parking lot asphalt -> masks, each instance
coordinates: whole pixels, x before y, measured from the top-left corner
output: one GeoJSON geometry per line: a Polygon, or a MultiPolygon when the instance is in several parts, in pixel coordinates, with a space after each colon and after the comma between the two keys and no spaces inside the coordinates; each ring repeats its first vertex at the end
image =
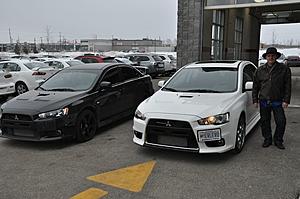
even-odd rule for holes
{"type": "MultiPolygon", "coordinates": [[[[80,144],[62,141],[46,142],[41,143],[33,142],[24,142],[4,139],[0,138],[0,199],[51,199],[80,198],[145,199],[221,199],[237,199],[241,198],[270,199],[296,199],[300,189],[300,149],[299,145],[300,137],[299,131],[300,127],[300,109],[296,106],[286,109],[287,121],[287,127],[285,137],[286,150],[280,150],[273,146],[266,148],[261,147],[262,141],[261,132],[258,126],[248,135],[243,151],[236,155],[230,152],[222,154],[198,154],[157,149],[145,148],[132,144],[132,118],[127,118],[99,130],[94,139],[80,144]]],[[[292,102],[296,105],[300,100],[298,82],[294,80],[294,85],[292,93],[293,97],[292,102]]],[[[153,84],[157,90],[157,82],[167,77],[153,79],[153,84]]]]}

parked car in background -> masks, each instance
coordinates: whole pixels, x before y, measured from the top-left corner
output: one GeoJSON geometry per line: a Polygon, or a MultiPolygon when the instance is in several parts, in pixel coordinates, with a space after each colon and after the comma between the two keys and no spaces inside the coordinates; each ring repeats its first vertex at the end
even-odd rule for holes
{"type": "Polygon", "coordinates": [[[160,74],[164,74],[165,71],[164,64],[163,60],[156,54],[150,54],[152,53],[146,54],[148,53],[144,53],[140,54],[128,54],[123,57],[127,58],[135,64],[139,66],[144,66],[148,68],[149,70],[149,74],[153,77],[155,77],[160,74]]]}
{"type": "Polygon", "coordinates": [[[0,70],[0,99],[1,101],[5,101],[8,97],[11,94],[15,93],[15,84],[12,77],[12,74],[6,70],[0,70]]]}
{"type": "Polygon", "coordinates": [[[54,59],[50,60],[44,61],[44,63],[51,67],[55,68],[56,69],[61,69],[73,66],[79,65],[83,65],[84,63],[82,61],[74,59],[54,59]]]}
{"type": "Polygon", "coordinates": [[[257,123],[260,118],[258,109],[253,106],[252,101],[252,95],[253,75],[256,69],[255,65],[248,61],[219,61],[217,62],[198,62],[187,65],[183,67],[178,71],[166,82],[160,81],[158,85],[162,88],[149,98],[143,101],[138,107],[135,113],[134,119],[133,130],[134,137],[133,142],[139,145],[144,146],[154,147],[203,153],[220,153],[232,150],[236,152],[240,152],[244,145],[245,137],[257,123]]]}
{"type": "Polygon", "coordinates": [[[128,59],[123,57],[116,57],[115,59],[118,63],[122,63],[127,64],[132,66],[138,70],[144,75],[149,74],[149,70],[148,67],[143,66],[139,66],[135,64],[128,59]]]}
{"type": "MultiPolygon", "coordinates": [[[[284,54],[280,54],[282,55],[277,59],[277,62],[286,64],[286,58],[284,54]]],[[[259,66],[263,65],[268,62],[267,61],[267,60],[262,57],[260,57],[258,64],[259,62],[259,66]]]]}
{"type": "Polygon", "coordinates": [[[286,59],[286,63],[288,67],[300,67],[300,57],[298,56],[287,56],[286,59]]]}
{"type": "Polygon", "coordinates": [[[105,125],[111,122],[134,114],[136,108],[140,102],[152,95],[154,91],[152,86],[151,77],[148,75],[144,76],[134,68],[128,65],[122,64],[86,64],[67,68],[54,75],[37,88],[14,98],[1,106],[2,113],[1,122],[2,137],[20,140],[28,140],[41,141],[61,139],[67,137],[75,138],[77,141],[82,142],[93,138],[98,127],[105,125]]]}
{"type": "Polygon", "coordinates": [[[158,54],[159,57],[163,60],[165,68],[165,70],[164,74],[169,75],[176,71],[176,62],[175,62],[166,54],[158,54]]]}
{"type": "Polygon", "coordinates": [[[104,57],[100,56],[88,55],[84,55],[82,56],[78,56],[73,59],[76,59],[82,61],[84,63],[101,63],[105,62],[103,60],[104,57]]]}
{"type": "Polygon", "coordinates": [[[14,83],[14,89],[17,95],[24,93],[37,87],[40,83],[41,82],[45,80],[52,75],[58,71],[51,67],[50,67],[45,64],[41,62],[26,60],[9,60],[11,61],[6,61],[0,62],[0,70],[2,70],[8,72],[12,75],[12,79],[14,83]]]}

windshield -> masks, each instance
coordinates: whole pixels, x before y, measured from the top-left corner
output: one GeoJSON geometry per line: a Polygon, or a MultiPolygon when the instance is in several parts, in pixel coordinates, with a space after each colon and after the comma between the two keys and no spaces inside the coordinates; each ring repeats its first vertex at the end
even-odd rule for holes
{"type": "Polygon", "coordinates": [[[175,77],[171,79],[168,83],[162,90],[177,92],[186,92],[209,93],[221,93],[232,92],[237,89],[237,68],[213,67],[198,67],[196,68],[186,68],[177,73],[175,77]]]}
{"type": "Polygon", "coordinates": [[[48,68],[50,67],[46,64],[41,62],[26,62],[28,63],[24,63],[24,64],[27,68],[33,70],[31,69],[38,68],[48,68]]]}
{"type": "Polygon", "coordinates": [[[88,90],[93,84],[97,79],[98,74],[91,70],[90,71],[86,70],[63,70],[50,78],[39,87],[38,89],[50,91],[81,91],[88,90]]]}
{"type": "Polygon", "coordinates": [[[158,55],[154,55],[152,56],[155,61],[162,61],[161,57],[158,56],[158,55]]]}

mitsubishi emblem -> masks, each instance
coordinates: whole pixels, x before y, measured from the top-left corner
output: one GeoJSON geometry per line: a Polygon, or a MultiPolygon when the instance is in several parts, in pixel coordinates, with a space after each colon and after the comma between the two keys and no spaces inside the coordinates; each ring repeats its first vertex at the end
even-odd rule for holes
{"type": "Polygon", "coordinates": [[[16,114],[14,119],[16,120],[19,120],[18,116],[16,114]]]}
{"type": "Polygon", "coordinates": [[[171,127],[172,126],[168,120],[165,126],[167,127],[171,127]]]}

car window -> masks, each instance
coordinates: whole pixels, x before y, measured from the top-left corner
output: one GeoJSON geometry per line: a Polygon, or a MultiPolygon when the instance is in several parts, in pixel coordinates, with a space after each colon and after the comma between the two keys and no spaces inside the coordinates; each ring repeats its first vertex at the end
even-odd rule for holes
{"type": "Polygon", "coordinates": [[[18,64],[14,63],[5,63],[7,64],[3,66],[3,70],[4,69],[9,72],[14,72],[22,70],[21,69],[18,64]]]}
{"type": "Polygon", "coordinates": [[[82,60],[81,61],[85,63],[99,63],[97,59],[91,58],[82,58],[82,60]]]}
{"type": "Polygon", "coordinates": [[[121,67],[123,79],[123,81],[126,81],[132,79],[139,78],[141,75],[138,71],[132,68],[128,67],[121,67]]]}
{"type": "Polygon", "coordinates": [[[155,61],[162,61],[162,60],[158,55],[154,55],[152,56],[155,61]]]}
{"type": "Polygon", "coordinates": [[[253,81],[253,76],[256,69],[253,65],[249,64],[245,66],[243,70],[243,87],[247,81],[253,81]]]}
{"type": "Polygon", "coordinates": [[[112,84],[112,85],[122,82],[121,73],[121,69],[119,68],[113,68],[109,70],[108,70],[105,74],[102,80],[103,81],[111,82],[112,84]]]}
{"type": "Polygon", "coordinates": [[[237,87],[237,68],[221,67],[199,67],[195,68],[184,68],[173,77],[164,88],[167,89],[167,88],[178,91],[185,92],[197,92],[201,93],[210,92],[232,92],[236,91],[237,87]]]}
{"type": "Polygon", "coordinates": [[[41,62],[26,62],[28,63],[24,63],[24,64],[27,68],[33,70],[31,69],[38,68],[46,68],[50,67],[46,64],[41,62]]]}
{"type": "Polygon", "coordinates": [[[62,68],[64,68],[64,66],[61,62],[55,61],[50,61],[46,62],[43,62],[49,65],[47,66],[49,66],[61,69],[62,68]]]}
{"type": "Polygon", "coordinates": [[[136,60],[134,61],[150,61],[149,57],[145,56],[137,56],[136,60]]]}
{"type": "Polygon", "coordinates": [[[167,59],[163,56],[158,56],[163,60],[167,59]]]}

